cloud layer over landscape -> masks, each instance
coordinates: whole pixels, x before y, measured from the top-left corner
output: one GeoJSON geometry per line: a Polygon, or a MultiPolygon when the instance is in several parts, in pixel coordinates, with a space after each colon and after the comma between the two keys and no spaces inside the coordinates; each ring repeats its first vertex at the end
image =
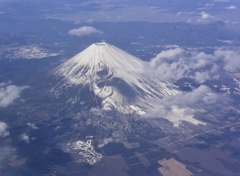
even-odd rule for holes
{"type": "Polygon", "coordinates": [[[166,117],[177,127],[183,121],[187,121],[196,124],[204,124],[204,123],[195,119],[196,112],[195,109],[212,106],[213,107],[220,102],[224,102],[229,100],[228,95],[223,92],[221,93],[217,93],[206,83],[207,81],[218,80],[222,76],[240,72],[240,53],[238,48],[230,48],[217,47],[208,52],[202,51],[192,48],[186,48],[177,46],[173,46],[159,53],[150,61],[151,69],[149,72],[150,76],[156,77],[163,81],[172,82],[176,82],[183,79],[187,80],[188,85],[190,89],[184,91],[180,91],[175,95],[164,96],[161,100],[156,100],[160,108],[151,114],[152,115],[166,117]],[[197,83],[195,87],[190,85],[193,83],[197,83]]]}
{"type": "Polygon", "coordinates": [[[167,81],[175,81],[179,80],[183,78],[189,78],[194,80],[199,83],[203,83],[207,81],[207,80],[218,79],[221,74],[221,71],[224,70],[229,73],[236,72],[240,71],[240,57],[239,59],[240,54],[239,50],[220,48],[215,49],[213,53],[210,54],[205,52],[201,51],[190,50],[178,47],[174,47],[176,48],[169,49],[161,52],[154,58],[150,61],[151,66],[155,68],[157,76],[162,80],[167,81]]]}

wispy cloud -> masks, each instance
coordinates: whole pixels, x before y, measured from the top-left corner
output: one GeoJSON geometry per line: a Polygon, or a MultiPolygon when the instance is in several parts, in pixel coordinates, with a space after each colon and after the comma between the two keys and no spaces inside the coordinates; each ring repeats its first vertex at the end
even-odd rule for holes
{"type": "Polygon", "coordinates": [[[33,129],[39,129],[35,124],[31,123],[28,122],[27,125],[33,129]]]}
{"type": "Polygon", "coordinates": [[[25,142],[28,143],[30,142],[30,138],[26,133],[22,133],[20,136],[20,140],[25,142]]]}
{"type": "Polygon", "coordinates": [[[207,3],[206,2],[205,7],[210,7],[214,6],[214,3],[207,3]]]}
{"type": "Polygon", "coordinates": [[[237,6],[233,5],[226,7],[226,9],[230,10],[234,10],[237,9],[237,6]]]}
{"type": "Polygon", "coordinates": [[[71,35],[80,37],[85,36],[87,36],[93,34],[103,34],[103,32],[94,28],[95,27],[87,26],[82,26],[84,27],[75,28],[69,31],[68,34],[71,35]]]}
{"type": "Polygon", "coordinates": [[[1,141],[0,148],[0,175],[3,176],[9,176],[6,172],[5,166],[7,165],[8,161],[8,157],[15,152],[15,151],[11,145],[11,141],[8,137],[7,142],[3,140],[1,140],[1,138],[4,138],[10,135],[10,133],[8,129],[10,127],[4,122],[0,121],[0,141],[1,141]]]}
{"type": "Polygon", "coordinates": [[[213,2],[230,2],[230,0],[213,0],[213,2]]]}
{"type": "Polygon", "coordinates": [[[26,89],[27,88],[29,88],[29,86],[20,86],[12,85],[8,82],[2,82],[4,83],[0,83],[0,107],[5,107],[9,106],[9,105],[14,103],[14,101],[18,99],[20,96],[22,91],[26,89]]]}
{"type": "Polygon", "coordinates": [[[200,12],[200,13],[202,21],[203,20],[207,20],[212,17],[210,14],[204,11],[200,12]]]}
{"type": "Polygon", "coordinates": [[[5,137],[9,135],[10,134],[8,130],[8,126],[5,122],[1,122],[0,120],[0,137],[5,137]]]}

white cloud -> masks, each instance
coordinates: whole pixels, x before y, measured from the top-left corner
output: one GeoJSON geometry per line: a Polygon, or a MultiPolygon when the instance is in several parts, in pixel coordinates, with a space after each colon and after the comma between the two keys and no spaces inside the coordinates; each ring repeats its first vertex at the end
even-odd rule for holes
{"type": "Polygon", "coordinates": [[[192,91],[188,92],[182,92],[176,95],[174,95],[163,98],[162,103],[166,104],[167,105],[176,105],[182,107],[186,107],[191,106],[197,103],[200,105],[201,104],[211,104],[215,103],[218,99],[219,98],[217,94],[213,92],[210,88],[204,85],[201,85],[201,86],[192,91]]]}
{"type": "Polygon", "coordinates": [[[26,133],[22,133],[20,136],[20,140],[25,141],[23,142],[29,143],[30,142],[30,138],[26,133]]]}
{"type": "Polygon", "coordinates": [[[192,114],[189,114],[188,109],[180,108],[177,106],[173,105],[173,107],[172,105],[170,109],[166,114],[166,118],[171,122],[172,122],[174,127],[179,127],[180,123],[181,125],[183,121],[191,123],[195,125],[205,125],[205,123],[198,120],[194,118],[192,114]]]}
{"type": "Polygon", "coordinates": [[[156,56],[151,62],[151,64],[156,65],[159,61],[163,59],[167,59],[170,60],[175,58],[183,52],[184,51],[180,48],[178,47],[176,48],[163,51],[156,56]]]}
{"type": "Polygon", "coordinates": [[[151,75],[154,72],[155,77],[157,75],[161,80],[166,81],[176,81],[183,78],[190,78],[195,80],[196,82],[201,83],[205,82],[206,80],[215,79],[217,78],[217,73],[218,67],[214,62],[216,59],[216,57],[212,55],[201,52],[192,51],[181,49],[183,48],[176,47],[176,48],[163,51],[154,58],[151,60],[150,65],[156,70],[152,69],[155,71],[150,71],[151,75]]]}
{"type": "Polygon", "coordinates": [[[27,88],[29,87],[27,86],[22,86],[10,85],[10,83],[2,82],[4,83],[0,83],[0,107],[6,107],[11,104],[15,102],[14,101],[20,97],[21,92],[27,88]]]}
{"type": "Polygon", "coordinates": [[[9,135],[8,126],[6,123],[0,121],[0,137],[5,137],[9,135]]]}
{"type": "Polygon", "coordinates": [[[193,50],[176,47],[175,48],[166,50],[161,52],[154,58],[150,62],[151,67],[150,74],[156,76],[161,80],[166,81],[175,81],[179,80],[183,78],[188,78],[192,79],[198,83],[203,83],[209,80],[218,79],[223,72],[219,70],[224,70],[227,72],[236,72],[240,71],[240,52],[238,49],[216,48],[210,55],[204,52],[200,52],[193,50]]]}
{"type": "Polygon", "coordinates": [[[98,148],[102,148],[103,147],[109,143],[113,142],[113,139],[111,138],[104,138],[98,146],[98,148]]]}
{"type": "Polygon", "coordinates": [[[219,78],[223,74],[235,71],[240,71],[240,53],[238,49],[217,48],[210,53],[199,51],[195,49],[185,49],[174,46],[176,48],[171,48],[161,52],[154,58],[150,61],[151,69],[149,73],[155,77],[157,76],[160,80],[173,82],[181,79],[186,78],[191,79],[200,84],[200,86],[196,88],[192,87],[192,91],[179,91],[178,94],[163,97],[161,100],[151,100],[156,102],[151,103],[159,105],[156,111],[153,111],[150,117],[153,116],[163,117],[172,122],[174,126],[178,126],[184,121],[197,125],[198,124],[205,124],[194,117],[197,112],[195,109],[204,107],[213,106],[217,103],[228,97],[224,94],[217,94],[210,88],[205,85],[202,85],[205,81],[219,78]]]}
{"type": "Polygon", "coordinates": [[[155,116],[160,117],[166,118],[169,121],[176,127],[178,127],[183,121],[188,122],[195,125],[205,125],[205,123],[195,118],[196,111],[193,109],[198,108],[205,107],[209,105],[214,105],[217,101],[221,100],[222,96],[215,93],[208,87],[204,85],[201,85],[201,86],[191,91],[181,92],[175,95],[172,95],[164,97],[160,100],[155,100],[154,104],[158,104],[159,106],[155,109],[157,110],[150,112],[149,117],[155,116]]]}
{"type": "Polygon", "coordinates": [[[226,71],[233,72],[240,71],[240,51],[237,50],[235,51],[236,50],[221,49],[222,48],[215,50],[215,52],[214,53],[217,58],[222,59],[225,63],[224,68],[226,71]]]}
{"type": "Polygon", "coordinates": [[[205,11],[201,11],[203,12],[200,12],[201,18],[203,20],[207,20],[212,17],[211,16],[211,15],[205,12],[205,11]]]}
{"type": "Polygon", "coordinates": [[[237,7],[233,5],[229,6],[225,8],[229,10],[233,10],[237,9],[237,7]]]}
{"type": "Polygon", "coordinates": [[[71,35],[80,37],[89,35],[94,34],[103,34],[103,32],[94,28],[90,26],[82,26],[84,27],[76,28],[75,28],[69,31],[68,34],[71,35]]]}
{"type": "Polygon", "coordinates": [[[207,80],[210,80],[211,78],[208,71],[203,71],[205,72],[195,72],[195,75],[192,77],[199,83],[203,83],[207,80]]]}
{"type": "Polygon", "coordinates": [[[33,129],[39,129],[35,124],[31,123],[28,122],[27,125],[33,129]]]}

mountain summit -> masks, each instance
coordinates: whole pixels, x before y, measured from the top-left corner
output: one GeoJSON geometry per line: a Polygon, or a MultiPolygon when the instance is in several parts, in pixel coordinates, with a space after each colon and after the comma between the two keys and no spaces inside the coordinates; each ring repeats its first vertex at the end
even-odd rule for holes
{"type": "Polygon", "coordinates": [[[159,99],[165,96],[178,93],[177,91],[168,88],[168,84],[155,79],[150,78],[146,72],[148,70],[149,64],[137,58],[114,46],[104,42],[93,44],[72,58],[60,65],[55,71],[55,75],[63,78],[57,87],[62,88],[80,86],[85,87],[89,87],[90,91],[93,92],[96,97],[101,100],[100,104],[104,111],[116,110],[122,113],[127,114],[135,113],[138,114],[144,114],[149,111],[151,111],[154,106],[150,100],[155,99],[159,99]]]}

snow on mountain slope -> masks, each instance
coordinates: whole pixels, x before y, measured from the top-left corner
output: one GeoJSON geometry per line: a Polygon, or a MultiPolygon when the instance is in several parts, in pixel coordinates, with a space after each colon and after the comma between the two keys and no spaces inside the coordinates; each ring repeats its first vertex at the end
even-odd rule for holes
{"type": "Polygon", "coordinates": [[[150,67],[149,63],[143,61],[111,45],[104,42],[93,44],[69,60],[60,65],[55,71],[55,75],[64,79],[53,89],[59,89],[69,87],[73,87],[79,85],[84,87],[89,86],[91,91],[93,92],[96,97],[101,99],[101,105],[104,111],[116,110],[121,113],[128,114],[137,113],[135,114],[143,115],[153,111],[160,106],[154,103],[156,99],[160,99],[165,96],[175,95],[179,92],[172,88],[173,86],[169,83],[162,82],[157,79],[150,77],[146,72],[150,67]]]}

